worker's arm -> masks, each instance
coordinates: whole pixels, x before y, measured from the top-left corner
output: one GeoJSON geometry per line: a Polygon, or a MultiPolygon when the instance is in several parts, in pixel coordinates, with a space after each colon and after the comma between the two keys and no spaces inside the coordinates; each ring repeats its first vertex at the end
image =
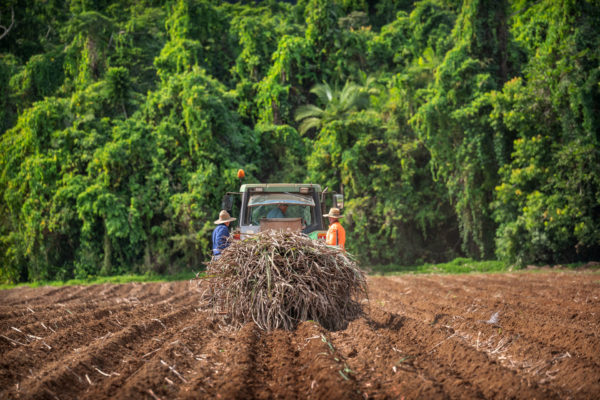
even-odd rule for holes
{"type": "Polygon", "coordinates": [[[339,242],[338,237],[338,233],[335,224],[332,224],[329,228],[326,237],[326,244],[333,246],[337,246],[339,242]]]}

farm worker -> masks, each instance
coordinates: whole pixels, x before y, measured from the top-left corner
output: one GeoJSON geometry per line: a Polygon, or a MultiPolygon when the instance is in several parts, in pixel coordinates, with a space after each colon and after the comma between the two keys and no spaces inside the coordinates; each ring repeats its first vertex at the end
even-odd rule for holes
{"type": "Polygon", "coordinates": [[[288,208],[288,204],[279,204],[276,208],[272,209],[267,215],[267,218],[286,218],[285,214],[288,208]]]}
{"type": "Polygon", "coordinates": [[[326,235],[326,244],[339,247],[345,251],[345,230],[342,226],[339,221],[343,216],[338,208],[333,207],[329,211],[329,213],[322,216],[328,217],[330,225],[326,235]]]}
{"type": "Polygon", "coordinates": [[[212,234],[212,244],[213,258],[216,259],[220,258],[221,253],[229,244],[227,240],[229,236],[229,232],[228,227],[232,221],[236,220],[236,218],[231,217],[229,213],[225,210],[221,210],[219,214],[219,219],[213,222],[218,225],[214,230],[212,234]]]}

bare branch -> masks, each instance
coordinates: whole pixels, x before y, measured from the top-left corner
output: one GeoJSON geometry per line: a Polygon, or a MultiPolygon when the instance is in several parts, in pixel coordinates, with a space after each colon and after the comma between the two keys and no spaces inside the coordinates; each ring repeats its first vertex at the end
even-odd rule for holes
{"type": "Polygon", "coordinates": [[[0,40],[6,36],[10,31],[12,28],[14,24],[14,10],[11,6],[11,22],[7,29],[4,25],[0,25],[0,29],[4,30],[3,31],[0,35],[0,40]]]}

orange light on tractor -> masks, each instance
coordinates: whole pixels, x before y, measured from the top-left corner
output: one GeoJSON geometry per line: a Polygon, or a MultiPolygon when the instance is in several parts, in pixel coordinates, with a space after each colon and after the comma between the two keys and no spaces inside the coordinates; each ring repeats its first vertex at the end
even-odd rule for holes
{"type": "Polygon", "coordinates": [[[243,179],[245,177],[245,173],[243,169],[239,169],[237,173],[238,180],[239,179],[243,179]]]}

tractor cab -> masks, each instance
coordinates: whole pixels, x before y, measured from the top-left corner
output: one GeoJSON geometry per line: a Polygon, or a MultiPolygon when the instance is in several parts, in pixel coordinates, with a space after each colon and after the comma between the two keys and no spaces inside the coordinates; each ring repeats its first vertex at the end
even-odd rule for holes
{"type": "Polygon", "coordinates": [[[332,194],[333,207],[343,208],[343,199],[342,195],[321,190],[321,186],[317,184],[295,184],[278,183],[274,184],[242,184],[239,192],[228,192],[223,199],[223,208],[229,211],[233,209],[236,197],[240,199],[239,204],[239,230],[234,231],[234,239],[238,234],[242,239],[246,236],[266,230],[289,231],[299,231],[315,239],[324,238],[326,230],[322,215],[326,212],[325,205],[325,194],[332,194]]]}

